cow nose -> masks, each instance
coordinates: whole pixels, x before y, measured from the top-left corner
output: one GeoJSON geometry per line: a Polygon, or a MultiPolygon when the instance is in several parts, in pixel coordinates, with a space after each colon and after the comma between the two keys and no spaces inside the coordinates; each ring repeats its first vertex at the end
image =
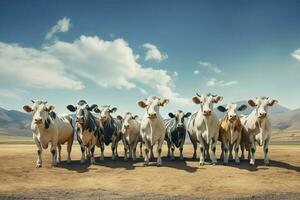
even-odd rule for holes
{"type": "Polygon", "coordinates": [[[36,124],[38,124],[42,123],[42,118],[36,118],[35,121],[36,124]]]}
{"type": "Polygon", "coordinates": [[[260,117],[263,118],[267,116],[267,113],[260,113],[260,117]]]}
{"type": "Polygon", "coordinates": [[[156,113],[149,113],[149,118],[156,118],[156,113]]]}
{"type": "Polygon", "coordinates": [[[129,125],[124,125],[124,129],[127,129],[125,130],[129,129],[129,125]]]}
{"type": "Polygon", "coordinates": [[[211,110],[204,110],[203,113],[206,117],[207,116],[211,114],[211,110]]]}
{"type": "Polygon", "coordinates": [[[236,119],[236,115],[230,115],[230,117],[229,115],[230,119],[236,119]]]}
{"type": "Polygon", "coordinates": [[[183,127],[183,123],[178,123],[177,126],[178,128],[182,128],[183,127]]]}
{"type": "Polygon", "coordinates": [[[76,122],[79,122],[83,120],[83,117],[77,116],[76,118],[76,122]]]}

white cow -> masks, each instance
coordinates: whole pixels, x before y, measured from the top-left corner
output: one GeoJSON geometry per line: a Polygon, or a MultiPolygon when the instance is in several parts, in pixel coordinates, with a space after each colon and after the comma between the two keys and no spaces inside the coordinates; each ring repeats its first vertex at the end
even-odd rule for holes
{"type": "Polygon", "coordinates": [[[222,100],[222,97],[217,95],[213,95],[209,93],[204,93],[200,96],[197,92],[197,96],[194,96],[192,99],[195,104],[200,104],[200,108],[198,112],[194,113],[188,120],[188,132],[192,143],[194,147],[194,153],[193,157],[196,158],[197,143],[200,143],[200,165],[204,165],[204,155],[205,151],[209,152],[209,145],[211,145],[211,149],[210,158],[213,164],[217,164],[217,160],[215,154],[216,146],[219,134],[219,121],[214,111],[213,106],[214,103],[217,103],[222,100]]]}
{"type": "Polygon", "coordinates": [[[33,135],[33,139],[38,149],[37,151],[38,157],[36,164],[36,167],[42,167],[42,149],[47,149],[49,143],[51,144],[52,162],[52,166],[57,166],[61,159],[61,145],[67,142],[68,162],[72,161],[70,155],[72,147],[74,135],[74,130],[71,117],[67,115],[61,116],[57,116],[55,112],[53,112],[55,106],[49,105],[51,106],[46,106],[47,102],[39,101],[33,101],[33,106],[25,105],[24,104],[23,109],[27,112],[32,112],[33,116],[31,124],[31,128],[33,135]],[[58,157],[57,154],[57,148],[58,150],[58,157]]]}
{"type": "Polygon", "coordinates": [[[127,158],[127,153],[129,150],[129,158],[132,158],[134,162],[136,159],[136,148],[139,141],[140,143],[140,157],[142,157],[142,139],[140,133],[140,125],[141,123],[137,115],[133,116],[130,112],[126,112],[128,113],[125,113],[124,117],[120,116],[117,116],[117,120],[118,118],[122,123],[121,131],[122,135],[122,138],[124,146],[124,159],[126,162],[127,158]]]}
{"type": "Polygon", "coordinates": [[[161,100],[161,99],[155,96],[151,96],[145,101],[139,101],[138,104],[141,108],[146,108],[146,112],[141,122],[141,126],[140,133],[145,144],[145,155],[144,164],[146,167],[149,163],[149,153],[155,144],[157,143],[157,155],[158,153],[157,162],[157,166],[161,166],[162,164],[161,153],[162,149],[162,145],[164,141],[166,129],[163,119],[159,112],[159,107],[162,106],[166,105],[169,101],[168,99],[161,100]]]}
{"type": "Polygon", "coordinates": [[[270,101],[268,97],[256,97],[256,101],[252,100],[248,100],[248,104],[255,109],[248,115],[241,118],[241,121],[244,126],[242,137],[242,143],[241,147],[242,153],[243,158],[245,145],[248,151],[250,159],[250,165],[255,165],[255,160],[256,142],[259,146],[263,146],[264,154],[264,163],[269,166],[268,148],[272,134],[271,124],[270,120],[268,116],[268,108],[274,105],[279,101],[275,100],[270,101]]]}

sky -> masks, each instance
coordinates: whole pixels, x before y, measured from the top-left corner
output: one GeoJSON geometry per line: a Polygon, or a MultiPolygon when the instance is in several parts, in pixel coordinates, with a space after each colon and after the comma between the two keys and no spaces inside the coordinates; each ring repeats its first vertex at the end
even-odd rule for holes
{"type": "Polygon", "coordinates": [[[137,101],[142,100],[152,95],[170,99],[170,104],[160,109],[163,115],[180,109],[192,112],[200,108],[190,100],[197,93],[209,92],[223,96],[223,103],[235,102],[261,96],[266,96],[278,100],[280,104],[291,109],[300,108],[300,23],[300,1],[295,0],[255,1],[242,0],[236,1],[120,1],[44,1],[1,0],[0,5],[0,106],[7,109],[22,110],[23,104],[30,104],[30,100],[46,100],[55,107],[58,113],[69,113],[65,105],[74,104],[84,98],[89,104],[108,105],[118,108],[117,115],[128,111],[141,116],[145,111],[137,106],[137,101]]]}

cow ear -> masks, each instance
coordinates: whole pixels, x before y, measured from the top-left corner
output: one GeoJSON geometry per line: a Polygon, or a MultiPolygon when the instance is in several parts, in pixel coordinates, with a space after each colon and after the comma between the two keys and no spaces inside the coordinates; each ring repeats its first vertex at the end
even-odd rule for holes
{"type": "Polygon", "coordinates": [[[146,108],[147,106],[147,104],[143,101],[139,101],[138,104],[141,108],[146,108]]]}
{"type": "Polygon", "coordinates": [[[272,106],[278,103],[278,101],[273,99],[274,100],[269,101],[268,106],[272,106]]]}
{"type": "Polygon", "coordinates": [[[169,117],[171,118],[175,118],[175,115],[174,114],[170,112],[169,114],[168,112],[169,117]]]}
{"type": "Polygon", "coordinates": [[[52,105],[50,105],[44,109],[46,112],[51,112],[56,108],[52,105]]]}
{"type": "Polygon", "coordinates": [[[240,111],[244,111],[247,107],[248,106],[244,104],[242,105],[236,110],[240,111]]]}
{"type": "Polygon", "coordinates": [[[28,105],[24,105],[23,108],[24,111],[28,112],[32,112],[33,111],[32,107],[28,105]]]}
{"type": "Polygon", "coordinates": [[[99,108],[95,108],[94,111],[96,113],[100,113],[100,112],[99,108]]]}
{"type": "Polygon", "coordinates": [[[113,113],[117,111],[117,108],[116,107],[112,107],[114,108],[110,109],[110,113],[113,113]]]}
{"type": "Polygon", "coordinates": [[[191,114],[192,113],[188,112],[183,116],[186,118],[188,118],[191,114]]]}
{"type": "Polygon", "coordinates": [[[89,111],[93,111],[96,107],[97,109],[97,105],[95,104],[92,105],[87,107],[88,112],[89,111]]]}
{"type": "Polygon", "coordinates": [[[119,115],[116,117],[119,121],[122,121],[123,119],[123,117],[119,115]]]}
{"type": "Polygon", "coordinates": [[[199,98],[200,97],[194,96],[192,99],[192,101],[196,104],[201,104],[202,103],[199,98]]]}
{"type": "Polygon", "coordinates": [[[68,105],[67,108],[69,111],[74,112],[76,111],[76,107],[75,107],[72,105],[68,105]]]}
{"type": "Polygon", "coordinates": [[[164,106],[168,104],[169,103],[169,99],[163,99],[163,100],[160,104],[160,106],[164,106]]]}
{"type": "Polygon", "coordinates": [[[217,97],[213,97],[213,103],[219,103],[217,102],[222,101],[223,97],[221,96],[215,96],[217,97]]]}
{"type": "Polygon", "coordinates": [[[251,99],[249,101],[248,99],[248,104],[252,107],[256,107],[257,106],[255,102],[251,99]]]}
{"type": "Polygon", "coordinates": [[[217,109],[221,112],[226,112],[228,110],[223,106],[218,106],[217,109]]]}

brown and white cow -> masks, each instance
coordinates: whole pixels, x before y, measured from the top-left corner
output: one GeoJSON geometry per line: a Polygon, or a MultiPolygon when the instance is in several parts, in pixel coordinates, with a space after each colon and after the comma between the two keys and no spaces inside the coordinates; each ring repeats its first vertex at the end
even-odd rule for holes
{"type": "Polygon", "coordinates": [[[129,158],[132,158],[134,162],[136,159],[136,151],[137,145],[140,141],[140,157],[142,157],[142,139],[140,133],[140,125],[141,123],[137,115],[133,116],[130,112],[127,112],[123,117],[119,115],[117,117],[122,123],[121,131],[122,135],[122,139],[124,146],[124,159],[126,162],[128,151],[129,153],[129,158]]]}
{"type": "Polygon", "coordinates": [[[246,109],[247,107],[246,105],[242,105],[238,107],[237,104],[229,103],[226,107],[222,106],[218,106],[217,109],[221,112],[226,112],[223,118],[220,119],[219,138],[219,139],[222,143],[221,147],[222,149],[221,157],[223,158],[223,163],[226,164],[228,163],[228,157],[232,160],[232,150],[234,146],[235,154],[235,163],[240,163],[239,157],[238,155],[239,147],[241,139],[241,134],[243,126],[242,126],[239,115],[238,115],[237,111],[242,111],[246,109]],[[229,152],[230,156],[228,156],[229,152]]]}
{"type": "Polygon", "coordinates": [[[242,157],[244,157],[244,148],[246,147],[248,153],[248,157],[250,157],[250,165],[255,165],[256,142],[259,146],[263,146],[264,154],[264,163],[269,166],[269,160],[268,156],[269,148],[268,148],[272,134],[271,123],[268,114],[268,108],[274,106],[278,101],[274,99],[270,101],[268,97],[257,97],[255,101],[251,99],[247,101],[249,105],[255,109],[248,115],[241,118],[241,121],[244,126],[242,137],[241,149],[242,151],[242,157]]]}
{"type": "Polygon", "coordinates": [[[50,149],[52,154],[52,166],[57,166],[61,159],[61,145],[67,142],[67,146],[68,158],[67,162],[69,163],[71,160],[71,155],[70,157],[73,142],[74,134],[74,130],[71,117],[69,115],[57,116],[54,111],[54,106],[51,105],[47,106],[46,103],[48,102],[40,101],[32,101],[33,105],[32,106],[26,105],[23,106],[23,110],[27,112],[32,113],[32,117],[31,128],[33,136],[33,139],[38,149],[37,151],[38,157],[36,163],[36,167],[42,167],[42,150],[48,148],[49,142],[51,145],[50,149]],[[58,155],[56,154],[58,149],[58,155]]]}

